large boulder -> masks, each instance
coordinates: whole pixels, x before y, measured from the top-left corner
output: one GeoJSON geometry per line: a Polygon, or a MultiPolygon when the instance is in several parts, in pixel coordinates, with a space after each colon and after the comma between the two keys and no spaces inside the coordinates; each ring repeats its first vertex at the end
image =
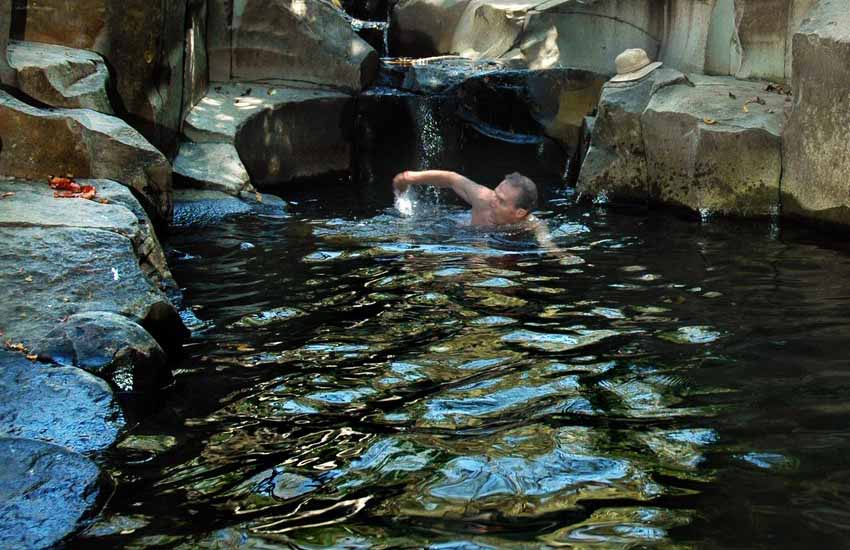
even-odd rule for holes
{"type": "Polygon", "coordinates": [[[344,93],[313,88],[275,87],[250,84],[229,83],[215,86],[187,116],[184,128],[186,138],[196,143],[227,143],[235,146],[252,182],[257,185],[283,183],[294,179],[350,170],[351,162],[351,141],[354,101],[351,96],[344,93]]]}
{"type": "MultiPolygon", "coordinates": [[[[92,222],[92,227],[77,227],[72,224],[40,225],[20,221],[18,216],[6,214],[14,208],[5,204],[7,198],[0,205],[0,214],[10,222],[0,224],[0,237],[4,243],[0,255],[0,289],[7,298],[0,305],[0,329],[8,339],[31,348],[63,320],[76,313],[88,311],[106,311],[121,314],[133,320],[150,332],[168,352],[175,351],[187,335],[179,316],[167,298],[141,270],[132,239],[121,233],[129,227],[118,228],[110,227],[115,221],[92,222]]],[[[85,199],[56,199],[68,202],[81,201],[85,199]]],[[[70,218],[75,214],[56,211],[70,218]]],[[[133,215],[126,211],[127,222],[133,215]]]]}
{"type": "Polygon", "coordinates": [[[0,437],[21,437],[45,441],[83,453],[102,451],[115,442],[124,426],[124,418],[109,386],[105,381],[77,368],[50,366],[30,362],[21,355],[0,350],[0,437]]]}
{"type": "Polygon", "coordinates": [[[696,211],[743,216],[759,216],[779,213],[779,188],[781,172],[781,132],[784,125],[784,95],[766,91],[765,83],[740,81],[730,77],[712,77],[688,75],[693,85],[666,86],[654,94],[642,118],[642,124],[647,162],[647,175],[655,197],[665,203],[684,206],[696,211]],[[747,103],[752,98],[759,98],[759,102],[747,103]]]}
{"type": "Polygon", "coordinates": [[[664,86],[688,83],[686,77],[680,72],[670,69],[660,69],[637,81],[618,83],[609,82],[603,89],[591,137],[591,142],[580,171],[577,187],[580,192],[592,196],[602,195],[613,200],[647,201],[651,195],[646,163],[646,153],[641,118],[654,93],[664,86]]]}
{"type": "Polygon", "coordinates": [[[175,185],[219,191],[236,196],[243,192],[253,190],[248,173],[240,158],[234,143],[200,143],[186,142],[181,145],[173,165],[175,185]]]}
{"type": "Polygon", "coordinates": [[[53,45],[32,42],[12,41],[8,44],[8,59],[10,64],[17,72],[17,87],[28,96],[51,107],[78,108],[85,108],[108,114],[113,114],[107,91],[109,84],[109,72],[102,58],[97,53],[53,45]]]}
{"type": "Polygon", "coordinates": [[[118,2],[107,0],[81,0],[73,2],[62,0],[24,0],[14,3],[12,38],[54,44],[95,51],[105,58],[113,71],[119,104],[114,105],[116,111],[158,148],[170,156],[176,149],[182,107],[184,64],[184,31],[186,24],[186,1],[152,2],[145,0],[129,0],[118,2]]]}
{"type": "Polygon", "coordinates": [[[0,460],[4,464],[0,474],[0,547],[36,549],[53,548],[64,539],[86,526],[86,521],[94,517],[109,496],[111,483],[92,460],[62,447],[28,439],[4,438],[0,440],[0,460]]]}
{"type": "Polygon", "coordinates": [[[349,91],[357,91],[369,84],[374,77],[378,61],[376,51],[356,34],[342,12],[326,1],[281,0],[214,0],[210,3],[209,22],[209,53],[210,73],[212,81],[295,81],[318,85],[334,86],[349,91]]]}
{"type": "Polygon", "coordinates": [[[70,316],[33,347],[32,351],[43,361],[45,360],[61,365],[80,368],[104,379],[122,391],[151,394],[172,382],[172,376],[165,353],[152,336],[136,323],[120,315],[109,312],[86,312],[70,316]]]}
{"type": "Polygon", "coordinates": [[[0,135],[3,139],[3,146],[0,152],[0,175],[13,177],[45,180],[53,174],[72,174],[78,177],[92,177],[116,180],[134,189],[143,200],[143,205],[156,221],[169,220],[171,215],[171,167],[165,157],[136,131],[120,119],[85,109],[65,109],[47,110],[35,108],[13,97],[4,91],[0,91],[0,135]]]}
{"type": "Polygon", "coordinates": [[[835,223],[850,224],[850,183],[847,178],[850,171],[850,94],[850,11],[843,0],[820,0],[816,8],[811,11],[807,20],[793,38],[793,110],[783,138],[783,205],[785,212],[797,216],[835,223]]]}

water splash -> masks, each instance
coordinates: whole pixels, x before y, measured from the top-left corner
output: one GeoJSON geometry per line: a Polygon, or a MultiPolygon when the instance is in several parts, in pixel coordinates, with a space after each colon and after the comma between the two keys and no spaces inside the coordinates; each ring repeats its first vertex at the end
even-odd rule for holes
{"type": "Polygon", "coordinates": [[[414,213],[414,207],[415,205],[412,191],[409,188],[402,193],[396,192],[395,194],[394,205],[397,211],[404,217],[412,217],[414,213]]]}

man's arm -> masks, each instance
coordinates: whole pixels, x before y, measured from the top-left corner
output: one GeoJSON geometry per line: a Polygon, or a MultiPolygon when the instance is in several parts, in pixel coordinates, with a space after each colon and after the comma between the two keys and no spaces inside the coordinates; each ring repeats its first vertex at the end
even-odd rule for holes
{"type": "Polygon", "coordinates": [[[469,179],[455,172],[439,170],[428,170],[424,171],[406,171],[396,175],[393,181],[394,188],[399,192],[403,192],[411,185],[429,185],[442,188],[450,188],[465,201],[472,206],[487,200],[492,191],[486,187],[476,183],[469,179]]]}

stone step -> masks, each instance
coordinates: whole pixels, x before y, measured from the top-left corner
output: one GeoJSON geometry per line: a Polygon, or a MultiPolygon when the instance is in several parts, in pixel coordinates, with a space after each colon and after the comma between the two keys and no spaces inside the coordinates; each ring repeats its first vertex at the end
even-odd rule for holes
{"type": "Polygon", "coordinates": [[[114,114],[107,92],[109,81],[109,73],[103,58],[94,52],[35,42],[11,40],[8,45],[7,54],[10,66],[17,71],[17,87],[28,96],[51,107],[70,108],[85,108],[108,114],[114,114]]]}

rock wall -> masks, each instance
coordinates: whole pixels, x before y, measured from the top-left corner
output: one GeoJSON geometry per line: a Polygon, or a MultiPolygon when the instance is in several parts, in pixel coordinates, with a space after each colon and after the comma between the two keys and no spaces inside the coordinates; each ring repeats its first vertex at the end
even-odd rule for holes
{"type": "Polygon", "coordinates": [[[295,81],[314,85],[331,86],[348,91],[358,91],[371,82],[377,67],[377,55],[373,48],[356,35],[341,11],[324,1],[283,0],[209,0],[208,44],[210,80],[217,82],[272,82],[295,81]]]}
{"type": "Polygon", "coordinates": [[[850,10],[845,0],[820,0],[793,38],[793,109],[783,139],[783,171],[782,186],[784,210],[791,215],[850,225],[850,91],[850,10]]]}
{"type": "Polygon", "coordinates": [[[184,30],[186,18],[187,0],[128,0],[117,2],[110,0],[23,0],[14,2],[11,25],[12,38],[94,51],[105,57],[115,79],[115,93],[112,100],[116,112],[169,157],[176,152],[178,131],[182,116],[184,60],[184,30]]]}

